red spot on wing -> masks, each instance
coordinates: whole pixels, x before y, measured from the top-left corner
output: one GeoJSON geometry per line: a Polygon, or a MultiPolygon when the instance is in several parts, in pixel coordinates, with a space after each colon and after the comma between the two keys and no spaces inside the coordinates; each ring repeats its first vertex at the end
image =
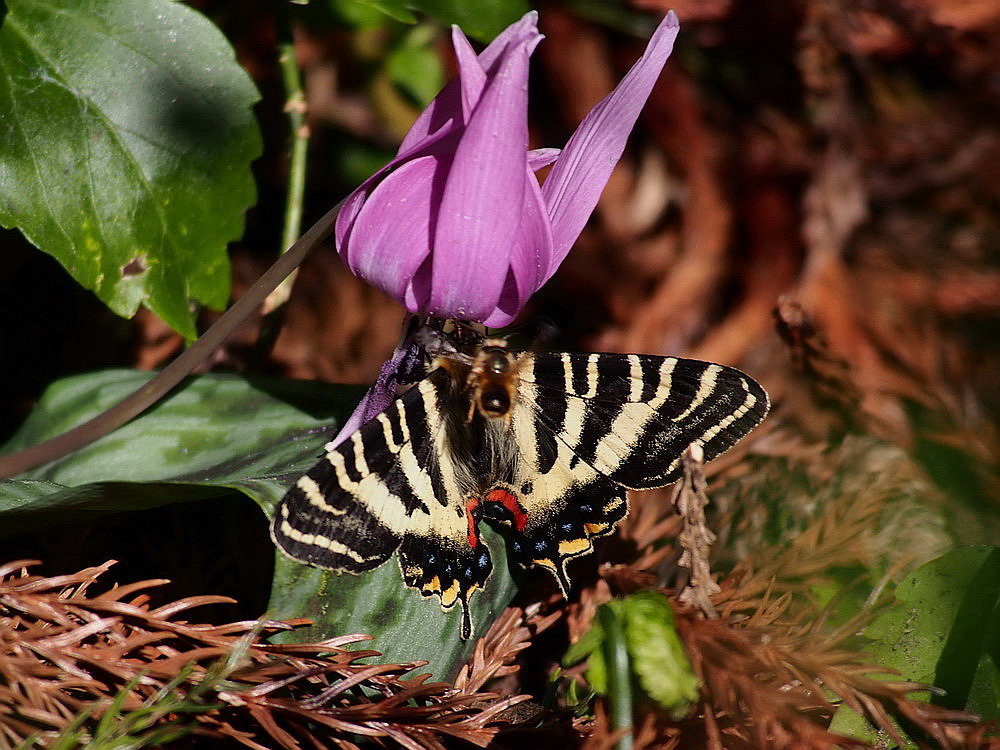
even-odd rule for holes
{"type": "Polygon", "coordinates": [[[494,489],[489,492],[486,497],[486,502],[495,502],[500,504],[510,512],[513,520],[514,528],[517,532],[523,532],[526,526],[527,516],[516,496],[504,489],[494,489]]]}
{"type": "Polygon", "coordinates": [[[466,512],[468,527],[468,540],[470,547],[474,548],[478,546],[478,539],[477,522],[473,515],[474,512],[478,507],[480,503],[479,498],[473,497],[467,501],[466,508],[466,512]]]}

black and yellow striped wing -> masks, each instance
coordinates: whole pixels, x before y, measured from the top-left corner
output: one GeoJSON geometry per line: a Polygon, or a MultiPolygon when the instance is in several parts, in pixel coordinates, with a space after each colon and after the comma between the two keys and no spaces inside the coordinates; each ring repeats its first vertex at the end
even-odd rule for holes
{"type": "Polygon", "coordinates": [[[554,574],[565,592],[569,582],[564,568],[568,560],[593,550],[592,539],[612,532],[627,510],[625,490],[662,487],[679,479],[681,456],[693,442],[701,446],[708,461],[730,448],[762,420],[768,409],[767,395],[757,382],[736,369],[694,360],[644,355],[554,353],[522,355],[519,371],[518,400],[511,417],[521,457],[519,477],[509,487],[524,508],[524,529],[512,535],[513,557],[522,564],[542,566],[554,574]]]}
{"type": "Polygon", "coordinates": [[[479,524],[485,520],[508,526],[512,557],[524,566],[540,566],[554,574],[564,592],[568,589],[566,562],[593,550],[593,538],[611,533],[627,511],[626,490],[660,487],[678,479],[681,454],[694,442],[701,446],[708,461],[726,450],[759,423],[768,409],[767,395],[755,381],[735,369],[693,360],[643,355],[509,353],[511,378],[489,383],[490,393],[512,387],[509,412],[492,419],[476,411],[476,390],[451,367],[439,367],[334,450],[295,483],[282,500],[272,524],[272,538],[290,557],[317,566],[357,573],[380,566],[396,551],[405,584],[428,596],[438,596],[444,609],[463,604],[463,637],[471,637],[468,598],[484,585],[493,568],[489,552],[479,537],[479,524]]]}
{"type": "MultiPolygon", "coordinates": [[[[469,596],[484,584],[493,569],[487,546],[470,547],[464,487],[468,485],[466,466],[458,461],[449,432],[447,409],[454,409],[457,387],[448,373],[439,368],[392,403],[391,407],[351,435],[294,484],[279,504],[271,526],[272,539],[289,557],[317,567],[359,573],[378,567],[397,551],[404,582],[426,596],[437,595],[446,611],[459,602],[466,606],[469,596]]],[[[472,634],[467,613],[463,625],[464,638],[472,634]]]]}

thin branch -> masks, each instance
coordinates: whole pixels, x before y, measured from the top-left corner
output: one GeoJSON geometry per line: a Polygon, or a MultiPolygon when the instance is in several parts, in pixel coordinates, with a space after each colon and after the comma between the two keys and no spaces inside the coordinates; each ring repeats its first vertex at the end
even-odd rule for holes
{"type": "MultiPolygon", "coordinates": [[[[288,116],[289,130],[291,142],[283,233],[279,252],[284,253],[291,247],[301,231],[307,162],[307,152],[310,133],[306,119],[307,105],[295,51],[294,38],[288,9],[282,6],[277,9],[278,47],[278,59],[286,98],[284,109],[288,116]]],[[[257,345],[258,354],[264,356],[270,351],[280,329],[283,315],[280,311],[290,297],[297,274],[296,268],[269,294],[263,305],[263,318],[257,345]]]]}
{"type": "Polygon", "coordinates": [[[272,290],[293,270],[301,263],[307,253],[326,238],[332,230],[342,202],[329,211],[317,222],[249,288],[199,339],[148,382],[114,406],[94,418],[51,439],[0,458],[0,477],[10,477],[69,454],[122,426],[160,400],[225,341],[241,323],[257,309],[272,290]]]}

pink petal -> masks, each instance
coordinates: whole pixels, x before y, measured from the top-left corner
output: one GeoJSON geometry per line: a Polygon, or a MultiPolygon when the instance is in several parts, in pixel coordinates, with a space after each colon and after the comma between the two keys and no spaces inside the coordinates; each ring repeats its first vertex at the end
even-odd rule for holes
{"type": "Polygon", "coordinates": [[[460,85],[462,122],[467,124],[473,112],[487,83],[487,75],[467,39],[461,31],[458,26],[452,26],[452,39],[459,70],[458,80],[460,85]]]}
{"type": "Polygon", "coordinates": [[[566,145],[542,188],[552,225],[555,252],[546,279],[550,276],[562,261],[586,224],[613,169],[621,157],[628,137],[648,96],[672,50],[679,28],[677,16],[670,10],[655,31],[644,53],[613,91],[588,113],[566,145]]]}
{"type": "Polygon", "coordinates": [[[525,185],[527,138],[527,86],[528,58],[541,37],[536,36],[523,40],[505,57],[483,93],[463,133],[442,194],[435,227],[431,292],[428,313],[481,321],[494,310],[505,282],[509,257],[519,224],[525,185]]]}
{"type": "Polygon", "coordinates": [[[551,230],[540,188],[533,174],[527,172],[525,184],[525,194],[518,233],[511,252],[509,272],[495,310],[484,322],[488,327],[501,327],[511,323],[532,294],[536,292],[544,282],[550,265],[553,248],[551,230]]]}
{"type": "MultiPolygon", "coordinates": [[[[465,46],[471,51],[468,41],[457,27],[453,27],[453,43],[459,63],[459,79],[450,81],[421,114],[414,123],[400,145],[397,155],[404,155],[426,138],[445,127],[454,127],[461,124],[459,117],[462,99],[461,82],[467,68],[463,64],[456,37],[461,36],[465,46]]],[[[517,22],[508,27],[497,36],[478,57],[478,70],[488,71],[502,56],[512,44],[537,35],[537,11],[530,11],[517,22]]],[[[485,83],[485,78],[479,88],[485,83]]]]}
{"type": "Polygon", "coordinates": [[[541,148],[537,149],[529,150],[527,154],[527,159],[529,168],[533,173],[553,163],[557,159],[562,150],[555,148],[541,148]]]}
{"type": "Polygon", "coordinates": [[[447,168],[447,157],[423,156],[404,163],[383,179],[367,198],[357,215],[341,250],[352,272],[396,299],[402,300],[406,287],[430,251],[430,231],[435,179],[439,172],[447,168]]]}

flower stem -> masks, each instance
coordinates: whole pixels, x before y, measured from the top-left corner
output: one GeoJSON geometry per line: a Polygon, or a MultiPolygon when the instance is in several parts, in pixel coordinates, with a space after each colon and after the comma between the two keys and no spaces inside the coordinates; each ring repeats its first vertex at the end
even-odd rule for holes
{"type": "Polygon", "coordinates": [[[627,730],[615,744],[615,750],[630,750],[633,746],[633,697],[630,660],[622,619],[608,606],[603,606],[598,609],[597,615],[599,623],[606,635],[602,645],[607,673],[607,692],[612,730],[627,730]]]}
{"type": "MultiPolygon", "coordinates": [[[[291,145],[290,149],[284,223],[279,253],[285,253],[290,248],[301,231],[307,162],[309,130],[306,120],[307,106],[300,73],[295,52],[293,32],[287,9],[281,8],[277,11],[278,57],[286,99],[284,109],[288,116],[291,145]]],[[[282,308],[289,298],[297,276],[296,268],[269,294],[262,307],[262,319],[256,347],[256,355],[259,360],[266,358],[274,344],[280,329],[283,317],[282,308]]]]}

